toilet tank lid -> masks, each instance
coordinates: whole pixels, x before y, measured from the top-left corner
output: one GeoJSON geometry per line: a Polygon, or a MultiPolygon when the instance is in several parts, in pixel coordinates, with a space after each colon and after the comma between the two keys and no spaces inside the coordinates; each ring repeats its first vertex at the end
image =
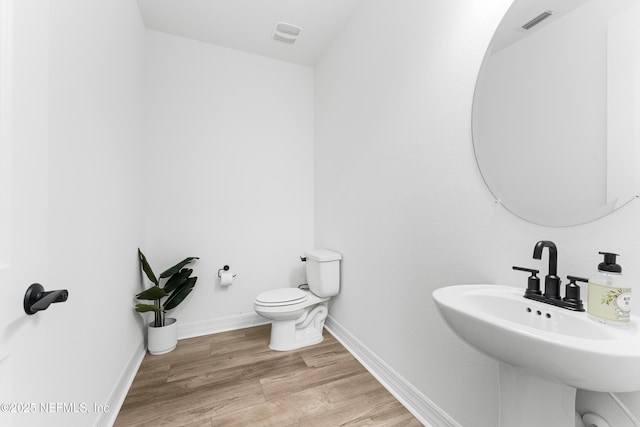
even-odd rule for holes
{"type": "Polygon", "coordinates": [[[342,259],[341,254],[327,249],[314,249],[305,252],[305,258],[313,260],[317,262],[326,262],[340,260],[342,259]]]}

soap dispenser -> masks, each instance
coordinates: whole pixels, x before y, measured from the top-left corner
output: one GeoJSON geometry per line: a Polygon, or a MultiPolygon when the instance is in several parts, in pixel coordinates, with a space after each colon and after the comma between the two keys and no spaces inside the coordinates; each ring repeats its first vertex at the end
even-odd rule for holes
{"type": "Polygon", "coordinates": [[[599,254],[604,255],[604,261],[598,265],[598,272],[588,281],[588,295],[587,312],[589,317],[598,322],[623,327],[627,327],[630,321],[631,299],[631,288],[626,285],[622,275],[622,267],[616,263],[616,258],[618,254],[606,252],[599,252],[599,254]]]}

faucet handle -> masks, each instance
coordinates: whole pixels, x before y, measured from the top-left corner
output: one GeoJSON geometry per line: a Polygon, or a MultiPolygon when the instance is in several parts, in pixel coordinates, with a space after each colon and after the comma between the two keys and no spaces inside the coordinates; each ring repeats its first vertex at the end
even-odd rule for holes
{"type": "Polygon", "coordinates": [[[580,297],[580,287],[576,283],[576,281],[583,282],[588,282],[588,279],[580,277],[568,275],[567,279],[571,282],[565,286],[565,296],[563,299],[564,302],[569,304],[571,306],[569,308],[575,311],[584,311],[583,303],[580,297]]]}
{"type": "Polygon", "coordinates": [[[515,270],[528,272],[534,275],[539,273],[539,270],[535,269],[528,268],[516,266],[511,267],[515,270]]]}
{"type": "Polygon", "coordinates": [[[527,272],[531,274],[528,279],[527,289],[525,292],[525,296],[537,295],[541,295],[540,286],[540,279],[535,275],[539,273],[539,270],[522,267],[514,266],[512,268],[515,270],[527,272]]]}

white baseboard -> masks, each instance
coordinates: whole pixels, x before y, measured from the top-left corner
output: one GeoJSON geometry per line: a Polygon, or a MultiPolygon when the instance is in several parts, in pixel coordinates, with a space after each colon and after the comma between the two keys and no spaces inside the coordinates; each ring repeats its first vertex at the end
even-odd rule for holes
{"type": "Polygon", "coordinates": [[[178,325],[178,340],[222,332],[266,324],[271,322],[269,320],[260,316],[255,313],[247,313],[227,317],[183,324],[181,321],[178,325]]]}
{"type": "Polygon", "coordinates": [[[108,427],[114,424],[121,407],[124,401],[133,381],[146,353],[146,348],[142,339],[133,353],[115,385],[106,403],[105,411],[100,413],[93,427],[108,427]]]}
{"type": "Polygon", "coordinates": [[[328,316],[325,323],[325,327],[371,374],[403,405],[424,425],[430,427],[460,427],[462,426],[406,380],[341,325],[330,316],[328,316]]]}

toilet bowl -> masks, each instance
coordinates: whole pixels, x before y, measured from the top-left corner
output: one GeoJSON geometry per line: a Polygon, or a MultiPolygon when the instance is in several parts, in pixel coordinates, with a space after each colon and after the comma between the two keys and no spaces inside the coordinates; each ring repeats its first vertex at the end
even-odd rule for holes
{"type": "Polygon", "coordinates": [[[305,252],[307,279],[310,290],[304,290],[297,288],[283,288],[275,289],[261,293],[255,298],[254,307],[256,313],[272,321],[271,335],[269,347],[274,350],[283,351],[292,350],[319,343],[324,339],[322,334],[325,320],[328,314],[328,300],[339,292],[339,264],[341,254],[324,249],[318,249],[305,252]]]}
{"type": "Polygon", "coordinates": [[[283,288],[265,292],[257,296],[254,302],[254,309],[260,315],[272,321],[271,337],[269,347],[274,350],[283,351],[291,350],[319,343],[323,340],[322,334],[324,323],[328,313],[327,302],[330,298],[319,298],[309,291],[304,291],[297,288],[283,288]]]}

